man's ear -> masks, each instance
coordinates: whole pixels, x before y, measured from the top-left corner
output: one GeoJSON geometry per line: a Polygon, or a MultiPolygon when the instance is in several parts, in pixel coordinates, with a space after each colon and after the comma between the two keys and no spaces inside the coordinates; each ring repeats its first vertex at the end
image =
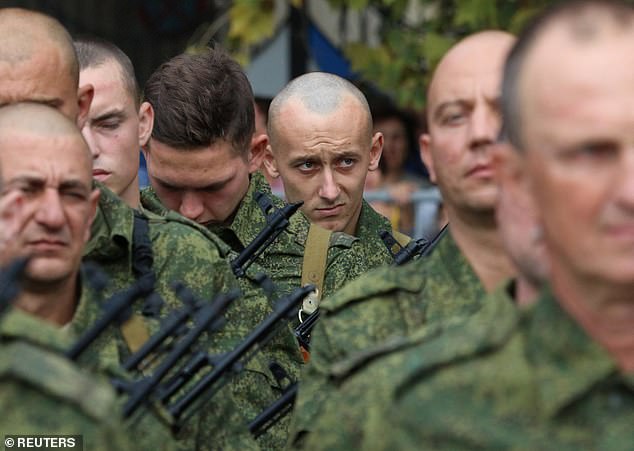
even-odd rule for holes
{"type": "Polygon", "coordinates": [[[429,174],[430,181],[433,183],[437,183],[437,179],[434,167],[433,160],[431,153],[431,144],[430,146],[431,139],[430,135],[426,133],[422,133],[419,138],[419,150],[421,159],[426,167],[429,174]]]}
{"type": "Polygon", "coordinates": [[[77,98],[78,106],[77,127],[81,130],[85,124],[87,120],[91,103],[94,95],[94,88],[92,84],[87,84],[78,88],[78,94],[77,98]]]}
{"type": "Polygon", "coordinates": [[[98,188],[93,190],[90,194],[89,199],[90,207],[89,218],[86,224],[84,235],[84,243],[86,243],[90,240],[91,234],[91,227],[96,215],[96,212],[99,201],[100,195],[100,191],[98,188]]]}
{"type": "Polygon", "coordinates": [[[268,147],[268,136],[265,134],[261,134],[257,135],[254,135],[251,141],[251,146],[249,152],[249,173],[252,173],[260,169],[263,160],[265,156],[267,145],[268,147]]]}
{"type": "Polygon", "coordinates": [[[271,178],[278,178],[280,175],[277,163],[273,154],[272,149],[270,144],[266,147],[265,155],[263,161],[263,165],[265,169],[271,178]]]}
{"type": "Polygon", "coordinates": [[[154,117],[154,113],[153,108],[150,103],[146,102],[142,102],[139,108],[139,113],[138,111],[139,119],[139,146],[144,147],[148,142],[150,138],[153,128],[154,117]]]}
{"type": "Polygon", "coordinates": [[[372,141],[372,146],[370,150],[370,160],[368,170],[373,171],[378,168],[383,148],[384,140],[382,133],[378,132],[373,135],[372,141]]]}

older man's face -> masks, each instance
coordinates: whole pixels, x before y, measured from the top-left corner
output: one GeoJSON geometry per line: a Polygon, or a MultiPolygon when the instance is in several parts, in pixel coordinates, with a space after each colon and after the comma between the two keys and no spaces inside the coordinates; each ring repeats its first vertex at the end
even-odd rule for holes
{"type": "Polygon", "coordinates": [[[502,69],[505,57],[513,41],[509,34],[488,34],[484,36],[476,36],[454,48],[439,65],[430,89],[428,103],[428,117],[429,133],[420,137],[421,157],[429,170],[431,179],[439,185],[447,208],[451,210],[493,211],[496,200],[497,188],[490,149],[497,136],[500,126],[499,100],[502,69]]]}
{"type": "Polygon", "coordinates": [[[536,43],[525,64],[520,84],[523,136],[528,174],[544,228],[554,270],[566,272],[573,277],[613,284],[634,282],[634,29],[619,35],[604,34],[586,42],[573,44],[563,27],[550,31],[536,43]]]}
{"type": "Polygon", "coordinates": [[[36,284],[45,285],[62,281],[75,275],[80,263],[84,244],[89,238],[91,222],[96,208],[98,192],[92,190],[91,167],[87,149],[80,136],[34,136],[27,133],[6,133],[0,139],[0,176],[3,182],[1,196],[5,198],[19,193],[24,208],[32,213],[23,227],[15,237],[19,253],[31,255],[32,259],[27,268],[27,279],[36,284]]]}

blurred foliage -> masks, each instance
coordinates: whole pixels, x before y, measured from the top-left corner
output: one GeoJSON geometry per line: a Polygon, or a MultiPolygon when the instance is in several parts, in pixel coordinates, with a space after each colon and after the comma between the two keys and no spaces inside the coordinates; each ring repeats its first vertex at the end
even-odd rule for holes
{"type": "MultiPolygon", "coordinates": [[[[336,11],[373,9],[379,12],[382,18],[379,34],[379,45],[371,46],[364,42],[348,42],[343,44],[343,51],[350,61],[353,69],[364,80],[372,83],[394,98],[397,103],[404,107],[420,108],[424,106],[425,89],[433,69],[441,57],[450,46],[464,36],[483,29],[502,29],[517,33],[532,15],[551,1],[545,0],[327,0],[336,11]]],[[[263,42],[272,37],[281,23],[275,23],[276,0],[235,0],[227,11],[229,27],[225,45],[240,62],[246,63],[253,49],[263,42]]],[[[294,7],[301,8],[304,0],[287,0],[294,7]]]]}

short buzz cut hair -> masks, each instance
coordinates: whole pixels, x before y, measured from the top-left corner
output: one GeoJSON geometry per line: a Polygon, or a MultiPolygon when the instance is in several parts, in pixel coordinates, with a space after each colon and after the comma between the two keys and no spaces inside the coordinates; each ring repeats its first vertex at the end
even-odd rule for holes
{"type": "Polygon", "coordinates": [[[300,76],[290,81],[272,101],[269,110],[268,134],[272,144],[277,139],[276,124],[279,114],[286,103],[292,99],[298,99],[307,110],[321,114],[328,114],[337,110],[346,96],[350,96],[357,100],[362,108],[367,114],[367,121],[368,139],[371,139],[373,126],[372,117],[369,105],[365,96],[356,86],[347,80],[334,74],[322,72],[312,72],[300,76]]]}
{"type": "MultiPolygon", "coordinates": [[[[521,113],[522,109],[519,90],[522,71],[530,51],[538,39],[555,21],[564,20],[574,24],[581,19],[585,18],[589,10],[603,12],[605,16],[610,18],[610,25],[625,29],[634,26],[634,5],[618,0],[571,0],[557,3],[537,15],[519,35],[517,40],[506,60],[502,84],[502,94],[501,107],[503,119],[501,138],[509,141],[516,150],[524,150],[521,125],[522,121],[521,113]]],[[[587,41],[594,31],[606,25],[604,18],[598,18],[595,14],[592,21],[584,21],[583,26],[571,28],[573,38],[587,41]]]]}
{"type": "Polygon", "coordinates": [[[121,77],[125,88],[134,100],[136,108],[139,108],[141,95],[140,90],[135,74],[134,67],[130,59],[121,49],[111,42],[101,38],[85,36],[81,36],[74,39],[73,44],[76,51],[79,63],[80,71],[91,68],[97,68],[111,61],[115,62],[119,67],[121,77]]]}
{"type": "Polygon", "coordinates": [[[159,67],[146,82],[143,99],[152,105],[155,115],[152,137],[162,143],[182,150],[186,150],[209,146],[221,139],[231,143],[234,153],[246,157],[250,149],[251,140],[255,131],[254,96],[248,79],[240,65],[222,50],[210,48],[200,54],[180,54],[159,67]]]}

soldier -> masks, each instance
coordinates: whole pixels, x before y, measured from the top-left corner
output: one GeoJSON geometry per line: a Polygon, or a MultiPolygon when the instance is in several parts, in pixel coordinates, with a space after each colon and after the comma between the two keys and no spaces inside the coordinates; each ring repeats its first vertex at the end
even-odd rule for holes
{"type": "MultiPolygon", "coordinates": [[[[228,249],[217,239],[217,244],[202,235],[196,226],[178,218],[160,218],[155,216],[146,222],[107,188],[100,188],[101,195],[90,239],[85,248],[85,260],[97,261],[106,270],[111,282],[102,293],[97,293],[87,284],[82,285],[82,299],[74,313],[69,328],[77,334],[85,330],[99,316],[99,301],[128,286],[144,274],[154,273],[157,291],[165,301],[163,308],[150,302],[135,306],[135,315],[119,329],[107,331],[82,358],[84,364],[111,365],[117,364],[140,346],[158,324],[158,317],[167,313],[169,307],[182,306],[171,287],[173,281],[182,281],[201,299],[209,299],[237,283],[221,254],[228,249]],[[154,265],[145,265],[137,257],[146,253],[150,247],[154,265]],[[144,233],[133,232],[140,222],[143,227],[136,229],[144,233]]],[[[93,89],[89,84],[78,89],[79,69],[71,40],[65,29],[56,20],[37,13],[16,9],[0,10],[0,27],[4,46],[0,61],[0,101],[5,104],[20,101],[34,101],[56,107],[82,127],[85,122],[89,107],[86,96],[92,97],[93,89]],[[45,62],[50,71],[39,70],[45,62]]],[[[213,336],[208,349],[213,353],[228,351],[271,311],[267,301],[261,295],[250,297],[234,304],[227,314],[228,326],[213,336]]],[[[244,374],[251,379],[249,383],[236,383],[234,395],[224,391],[227,398],[236,397],[237,401],[259,411],[262,407],[247,392],[253,385],[274,386],[277,380],[269,373],[264,357],[256,357],[244,374]]],[[[232,427],[238,426],[246,432],[243,426],[249,419],[236,410],[230,413],[232,420],[227,421],[228,413],[218,420],[215,437],[226,446],[232,446],[219,438],[232,427]]],[[[288,332],[288,345],[281,349],[273,348],[274,357],[298,353],[288,332]]],[[[237,441],[233,446],[255,448],[248,441],[237,441]]],[[[201,447],[211,446],[209,441],[201,440],[201,447]]],[[[268,397],[273,400],[278,393],[273,391],[268,397]]],[[[200,429],[198,433],[209,434],[206,430],[200,429]]],[[[182,434],[189,435],[186,427],[182,434]]],[[[192,432],[189,439],[196,440],[192,432]]]]}
{"type": "Polygon", "coordinates": [[[495,221],[495,206],[497,190],[494,174],[492,148],[500,128],[498,108],[499,86],[504,58],[513,42],[512,35],[497,31],[486,31],[467,37],[450,49],[436,68],[428,93],[428,112],[429,134],[423,134],[420,139],[421,155],[433,181],[440,187],[450,224],[429,256],[399,268],[382,268],[371,272],[346,286],[331,298],[324,301],[320,322],[315,329],[311,351],[312,361],[304,373],[298,399],[293,430],[294,445],[300,447],[334,386],[330,385],[328,374],[331,366],[364,349],[396,336],[407,336],[426,322],[443,321],[454,316],[470,314],[479,309],[485,294],[513,274],[513,268],[503,248],[495,221]]]}
{"type": "Polygon", "coordinates": [[[40,319],[59,325],[68,323],[77,305],[79,268],[83,246],[89,235],[90,225],[97,203],[98,191],[92,189],[90,173],[91,163],[87,148],[74,124],[50,107],[27,104],[0,108],[0,181],[2,201],[0,225],[4,243],[11,241],[10,250],[5,244],[0,251],[3,261],[10,260],[19,254],[31,257],[21,280],[22,288],[13,303],[17,308],[0,317],[0,358],[2,370],[2,408],[13,413],[3,417],[2,430],[7,434],[70,434],[83,435],[83,442],[96,449],[131,449],[123,434],[118,405],[113,389],[103,381],[80,370],[59,354],[69,342],[58,330],[40,319]],[[42,157],[47,164],[38,164],[42,157]]]}
{"type": "Polygon", "coordinates": [[[508,137],[519,154],[522,184],[535,204],[551,266],[550,285],[543,290],[533,308],[522,313],[503,300],[489,302],[474,317],[413,349],[393,371],[389,397],[373,405],[366,428],[372,449],[579,449],[630,450],[634,439],[634,306],[631,295],[634,284],[634,201],[632,157],[634,153],[634,10],[630,4],[613,1],[572,1],[550,8],[523,31],[505,66],[502,104],[508,137]]]}
{"type": "MultiPolygon", "coordinates": [[[[343,232],[358,238],[366,259],[373,267],[392,262],[389,254],[379,235],[382,230],[392,232],[390,221],[373,210],[371,206],[363,200],[363,191],[367,172],[377,170],[383,147],[383,135],[379,132],[373,134],[372,118],[367,101],[359,89],[346,80],[333,74],[314,72],[295,78],[275,97],[270,106],[268,130],[270,140],[264,162],[270,175],[282,178],[287,199],[291,202],[303,201],[302,210],[311,222],[333,231],[343,232]]],[[[410,240],[406,237],[396,234],[403,246],[410,240]]]]}

